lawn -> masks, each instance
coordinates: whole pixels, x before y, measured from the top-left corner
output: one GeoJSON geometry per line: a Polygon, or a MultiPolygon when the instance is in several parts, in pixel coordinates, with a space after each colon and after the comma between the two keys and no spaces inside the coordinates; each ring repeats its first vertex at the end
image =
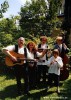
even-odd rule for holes
{"type": "MultiPolygon", "coordinates": [[[[28,96],[23,94],[24,95],[19,96],[17,95],[16,86],[16,81],[13,74],[12,70],[3,66],[3,67],[0,68],[0,100],[71,100],[71,71],[69,72],[69,76],[67,80],[60,82],[60,88],[61,92],[62,93],[58,94],[55,92],[56,88],[57,87],[54,87],[50,88],[46,93],[45,90],[47,88],[44,88],[44,85],[38,89],[31,90],[30,93],[32,95],[28,96]]],[[[22,87],[23,85],[23,79],[22,81],[22,87]]]]}

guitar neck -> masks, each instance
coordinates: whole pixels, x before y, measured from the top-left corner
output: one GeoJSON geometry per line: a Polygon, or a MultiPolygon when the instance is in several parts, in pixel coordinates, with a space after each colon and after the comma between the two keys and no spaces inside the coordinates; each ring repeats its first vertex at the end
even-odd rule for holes
{"type": "Polygon", "coordinates": [[[23,58],[18,58],[18,60],[27,61],[35,61],[35,59],[23,58]]]}

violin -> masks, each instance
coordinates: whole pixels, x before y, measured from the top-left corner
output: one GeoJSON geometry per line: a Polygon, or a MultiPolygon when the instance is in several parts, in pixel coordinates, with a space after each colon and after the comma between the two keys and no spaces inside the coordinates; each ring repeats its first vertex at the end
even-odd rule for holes
{"type": "Polygon", "coordinates": [[[39,47],[37,51],[39,52],[43,52],[45,50],[47,53],[49,51],[53,51],[53,49],[45,48],[46,49],[40,48],[39,47]]]}

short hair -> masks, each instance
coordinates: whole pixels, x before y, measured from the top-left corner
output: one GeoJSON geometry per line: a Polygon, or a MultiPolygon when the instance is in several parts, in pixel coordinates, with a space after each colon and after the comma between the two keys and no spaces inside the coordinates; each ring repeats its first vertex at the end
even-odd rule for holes
{"type": "Polygon", "coordinates": [[[42,39],[46,39],[47,42],[47,37],[45,36],[41,36],[40,38],[40,42],[42,39]]]}
{"type": "Polygon", "coordinates": [[[63,38],[62,37],[62,36],[57,36],[56,40],[61,40],[61,42],[63,38]]]}
{"type": "Polygon", "coordinates": [[[53,52],[53,54],[55,54],[59,55],[59,50],[58,49],[54,49],[53,52]]]}
{"type": "Polygon", "coordinates": [[[17,40],[23,40],[25,44],[25,38],[23,37],[21,37],[17,40]]]}

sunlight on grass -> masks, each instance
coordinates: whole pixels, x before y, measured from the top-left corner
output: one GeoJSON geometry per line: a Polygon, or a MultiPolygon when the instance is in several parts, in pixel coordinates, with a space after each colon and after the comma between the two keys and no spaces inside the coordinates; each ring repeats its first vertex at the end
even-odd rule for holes
{"type": "MultiPolygon", "coordinates": [[[[6,75],[4,75],[0,76],[0,100],[71,100],[71,87],[70,89],[71,85],[71,71],[69,77],[67,80],[60,82],[62,85],[60,85],[60,89],[61,93],[59,94],[56,93],[56,87],[54,87],[50,88],[47,92],[46,88],[39,88],[41,89],[37,88],[39,89],[30,90],[30,94],[32,95],[28,96],[23,94],[20,96],[17,95],[16,84],[16,80],[14,79],[9,79],[11,78],[7,79],[6,75]]],[[[23,83],[23,78],[22,80],[22,85],[23,83]]]]}
{"type": "Polygon", "coordinates": [[[10,79],[8,80],[7,81],[6,76],[2,76],[1,78],[0,76],[0,91],[4,91],[4,89],[8,86],[15,84],[16,84],[15,80],[10,79]]]}

